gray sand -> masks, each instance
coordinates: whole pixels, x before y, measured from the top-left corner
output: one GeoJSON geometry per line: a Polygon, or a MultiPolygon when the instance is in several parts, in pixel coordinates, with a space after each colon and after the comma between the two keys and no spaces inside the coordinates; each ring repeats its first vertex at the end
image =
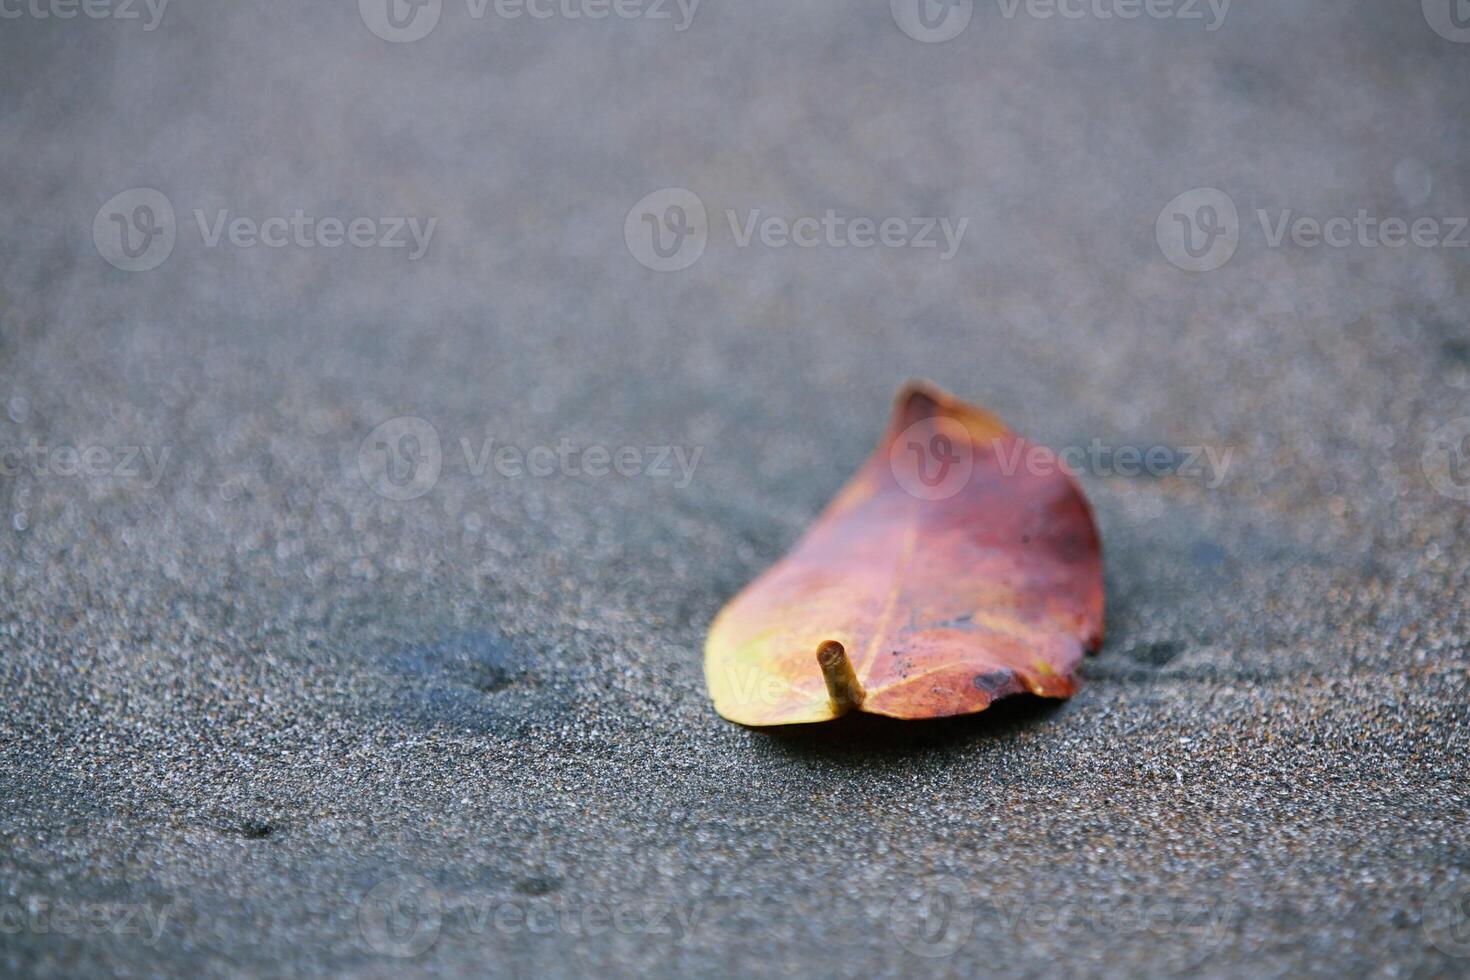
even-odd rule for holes
{"type": "Polygon", "coordinates": [[[905,37],[884,3],[706,0],[683,32],[679,18],[508,19],[449,0],[427,38],[394,44],[373,35],[352,4],[200,2],[169,4],[161,21],[22,16],[0,24],[0,515],[0,974],[76,976],[355,974],[371,976],[1464,975],[1470,971],[1468,496],[1454,421],[1470,416],[1470,250],[1443,241],[1470,210],[1470,46],[1437,35],[1417,3],[1237,2],[1225,18],[1043,19],[980,2],[963,34],[940,44],[905,37]],[[776,735],[727,724],[708,707],[699,663],[705,625],[736,589],[781,555],[877,441],[893,391],[908,376],[929,377],[1052,446],[1106,447],[1082,475],[1107,548],[1108,639],[1069,703],[1017,699],[974,718],[917,725],[854,722],[776,735]],[[739,245],[737,229],[758,216],[968,217],[958,248],[739,245]],[[408,248],[236,245],[220,219],[290,217],[321,219],[439,219],[420,258],[408,248]],[[689,188],[708,210],[707,248],[682,272],[645,269],[622,237],[634,202],[663,187],[689,188]],[[132,273],[103,261],[91,229],[104,201],[135,187],[158,189],[175,209],[175,247],[156,269],[132,273]],[[1187,272],[1165,260],[1155,223],[1171,197],[1217,187],[1238,207],[1238,251],[1215,271],[1187,272]],[[1289,216],[1437,219],[1435,245],[1270,243],[1289,216]],[[375,471],[370,432],[402,416],[385,433],[439,471],[375,471]],[[1158,447],[1165,473],[1127,475],[1128,448],[1158,447]],[[496,462],[565,449],[546,476],[496,462]],[[601,476],[594,448],[637,450],[601,476]]]}

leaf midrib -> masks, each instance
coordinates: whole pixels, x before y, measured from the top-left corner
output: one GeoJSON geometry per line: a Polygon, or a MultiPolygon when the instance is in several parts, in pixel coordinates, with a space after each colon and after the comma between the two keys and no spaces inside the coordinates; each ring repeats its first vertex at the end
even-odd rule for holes
{"type": "Polygon", "coordinates": [[[873,666],[887,636],[892,619],[898,605],[907,571],[911,563],[915,549],[919,522],[917,500],[910,511],[911,518],[906,528],[899,559],[894,571],[892,585],[885,601],[883,610],[873,627],[874,631],[864,657],[862,666],[858,673],[860,682],[866,685],[873,666]]]}

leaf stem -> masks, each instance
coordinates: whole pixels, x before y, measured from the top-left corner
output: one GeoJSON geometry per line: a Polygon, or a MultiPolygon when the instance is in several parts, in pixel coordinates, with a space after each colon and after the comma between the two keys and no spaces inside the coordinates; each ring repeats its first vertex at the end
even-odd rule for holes
{"type": "Polygon", "coordinates": [[[839,716],[860,707],[865,695],[844,646],[839,641],[829,640],[820,644],[817,650],[817,658],[834,709],[839,716]]]}

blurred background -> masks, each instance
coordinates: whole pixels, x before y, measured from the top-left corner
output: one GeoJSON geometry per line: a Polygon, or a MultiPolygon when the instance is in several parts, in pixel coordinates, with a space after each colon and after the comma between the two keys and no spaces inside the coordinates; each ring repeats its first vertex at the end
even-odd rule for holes
{"type": "Polygon", "coordinates": [[[701,0],[362,0],[358,3],[0,0],[0,966],[13,975],[863,975],[1365,973],[1429,976],[1470,970],[1466,554],[1470,538],[1470,115],[1470,4],[1172,0],[866,0],[862,3],[701,0]],[[784,552],[875,444],[899,384],[927,377],[1055,448],[1071,447],[1106,546],[1109,638],[1067,704],[1009,703],[975,718],[916,726],[848,725],[777,735],[726,724],[708,706],[700,664],[705,626],[732,593],[784,552]]]}

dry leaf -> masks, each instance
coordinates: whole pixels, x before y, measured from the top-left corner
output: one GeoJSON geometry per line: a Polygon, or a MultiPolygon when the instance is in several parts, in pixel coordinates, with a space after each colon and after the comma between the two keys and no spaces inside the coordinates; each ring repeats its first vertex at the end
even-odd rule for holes
{"type": "Polygon", "coordinates": [[[735,596],[712,623],[705,649],[706,680],[716,708],[727,719],[750,726],[819,722],[855,709],[909,720],[980,712],[998,697],[1024,692],[1063,699],[1075,691],[1074,671],[1085,650],[1095,650],[1102,638],[1103,586],[1099,537],[1082,490],[1048,450],[1022,440],[991,415],[926,385],[914,384],[900,393],[888,431],[878,448],[791,552],[735,596]]]}

